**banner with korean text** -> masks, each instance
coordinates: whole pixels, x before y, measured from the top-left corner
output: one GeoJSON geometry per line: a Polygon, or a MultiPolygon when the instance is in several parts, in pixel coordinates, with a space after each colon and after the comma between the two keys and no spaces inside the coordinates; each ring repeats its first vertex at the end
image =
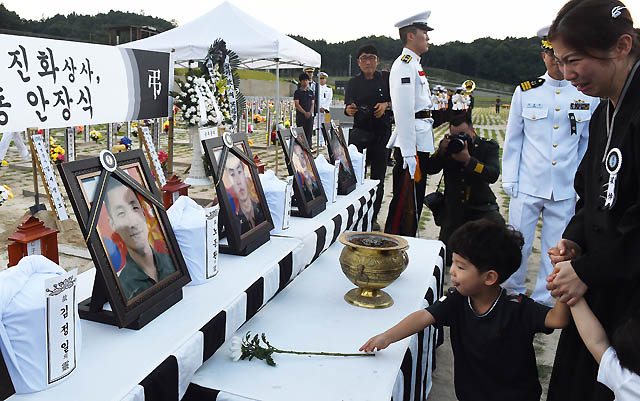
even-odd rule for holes
{"type": "Polygon", "coordinates": [[[168,103],[170,54],[166,53],[66,41],[7,35],[0,35],[0,132],[21,131],[31,127],[46,128],[56,128],[91,124],[148,119],[168,116],[168,103]]]}

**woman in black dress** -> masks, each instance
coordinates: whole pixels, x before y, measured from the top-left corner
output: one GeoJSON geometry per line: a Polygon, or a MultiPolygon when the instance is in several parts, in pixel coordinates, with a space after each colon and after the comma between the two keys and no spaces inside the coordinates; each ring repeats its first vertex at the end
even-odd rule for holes
{"type": "MultiPolygon", "coordinates": [[[[571,0],[561,9],[551,27],[548,35],[565,78],[586,95],[604,98],[591,120],[588,149],[576,174],[575,187],[579,197],[575,215],[570,222],[557,246],[548,251],[555,266],[554,273],[548,279],[552,294],[572,306],[583,295],[610,337],[617,326],[625,317],[637,310],[640,303],[640,70],[640,32],[634,28],[630,13],[619,0],[571,0]]],[[[547,400],[571,401],[613,400],[613,393],[597,381],[598,366],[578,335],[575,324],[562,331],[556,354],[547,400]]],[[[588,106],[576,99],[570,108],[577,110],[588,106]]]]}

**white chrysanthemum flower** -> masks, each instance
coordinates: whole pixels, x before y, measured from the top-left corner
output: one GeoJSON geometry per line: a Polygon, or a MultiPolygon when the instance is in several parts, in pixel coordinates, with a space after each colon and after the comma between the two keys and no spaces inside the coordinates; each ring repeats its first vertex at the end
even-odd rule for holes
{"type": "Polygon", "coordinates": [[[234,361],[239,361],[242,355],[242,341],[241,337],[235,336],[231,339],[231,343],[229,349],[229,354],[230,358],[234,361]]]}

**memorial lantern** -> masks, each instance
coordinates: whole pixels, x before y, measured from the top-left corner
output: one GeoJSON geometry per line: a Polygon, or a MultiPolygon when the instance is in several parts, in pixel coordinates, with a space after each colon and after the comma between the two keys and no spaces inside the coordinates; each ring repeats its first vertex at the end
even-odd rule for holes
{"type": "Polygon", "coordinates": [[[17,229],[8,239],[15,242],[8,245],[8,252],[9,260],[8,267],[15,266],[23,257],[31,255],[42,255],[46,257],[57,264],[59,261],[57,237],[58,230],[51,229],[45,226],[43,222],[33,216],[28,216],[17,229]]]}
{"type": "Polygon", "coordinates": [[[165,209],[169,209],[169,208],[181,195],[188,196],[188,191],[189,185],[183,182],[175,175],[173,175],[162,188],[163,194],[163,202],[165,209]]]}
{"type": "Polygon", "coordinates": [[[261,161],[257,154],[255,154],[253,159],[256,166],[257,167],[260,174],[264,174],[265,167],[265,163],[261,161]]]}

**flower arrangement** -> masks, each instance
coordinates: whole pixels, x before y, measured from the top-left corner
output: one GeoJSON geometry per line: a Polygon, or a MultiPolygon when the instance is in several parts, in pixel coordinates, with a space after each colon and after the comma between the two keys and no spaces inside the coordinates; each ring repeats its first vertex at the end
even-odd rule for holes
{"type": "Polygon", "coordinates": [[[76,129],[76,130],[78,133],[83,132],[84,128],[84,127],[80,125],[81,126],[77,126],[76,129]]]}
{"type": "Polygon", "coordinates": [[[138,132],[137,129],[138,125],[136,121],[132,121],[130,125],[130,134],[136,137],[138,136],[138,132]]]}
{"type": "Polygon", "coordinates": [[[4,204],[7,200],[11,199],[14,197],[9,187],[5,185],[0,185],[0,206],[4,204]]]}
{"type": "Polygon", "coordinates": [[[132,141],[129,137],[125,136],[121,138],[119,142],[121,145],[125,145],[126,149],[126,150],[130,150],[132,146],[132,141]]]}
{"type": "Polygon", "coordinates": [[[170,127],[170,123],[169,120],[165,120],[167,121],[164,121],[163,126],[163,131],[166,133],[168,133],[170,127]]]}
{"type": "Polygon", "coordinates": [[[98,143],[98,142],[102,137],[102,135],[100,131],[95,130],[91,130],[89,134],[91,139],[98,143]]]}
{"type": "Polygon", "coordinates": [[[268,341],[264,332],[260,336],[257,334],[251,339],[251,332],[247,332],[244,339],[235,335],[232,339],[229,354],[230,358],[234,361],[242,360],[246,359],[251,360],[255,358],[265,361],[269,366],[277,366],[272,357],[272,353],[281,353],[301,355],[341,356],[344,357],[354,356],[363,357],[374,357],[376,354],[368,353],[346,354],[342,353],[322,352],[300,351],[283,350],[273,347],[268,341]],[[261,344],[261,339],[263,344],[261,344]]]}
{"type": "Polygon", "coordinates": [[[291,122],[288,120],[287,119],[284,123],[285,128],[289,128],[291,126],[291,122]]]}
{"type": "Polygon", "coordinates": [[[209,80],[198,76],[193,71],[188,73],[184,82],[175,80],[181,92],[172,92],[171,94],[175,99],[175,103],[182,113],[180,119],[189,126],[201,126],[200,107],[198,97],[198,91],[204,99],[207,116],[207,123],[203,126],[215,126],[226,121],[221,121],[220,111],[218,105],[216,93],[218,86],[209,80]]]}
{"type": "Polygon", "coordinates": [[[166,174],[167,172],[168,155],[165,151],[161,151],[159,152],[158,153],[158,158],[159,160],[164,173],[166,174]]]}
{"type": "Polygon", "coordinates": [[[50,157],[52,162],[56,164],[59,164],[65,161],[65,150],[61,146],[56,144],[53,138],[54,137],[50,137],[49,145],[50,147],[50,157]]]}
{"type": "Polygon", "coordinates": [[[257,114],[255,115],[254,115],[253,119],[256,124],[263,122],[263,117],[261,115],[257,114]]]}
{"type": "Polygon", "coordinates": [[[8,166],[9,163],[6,160],[2,159],[4,160],[0,161],[0,167],[4,167],[8,166]]]}

